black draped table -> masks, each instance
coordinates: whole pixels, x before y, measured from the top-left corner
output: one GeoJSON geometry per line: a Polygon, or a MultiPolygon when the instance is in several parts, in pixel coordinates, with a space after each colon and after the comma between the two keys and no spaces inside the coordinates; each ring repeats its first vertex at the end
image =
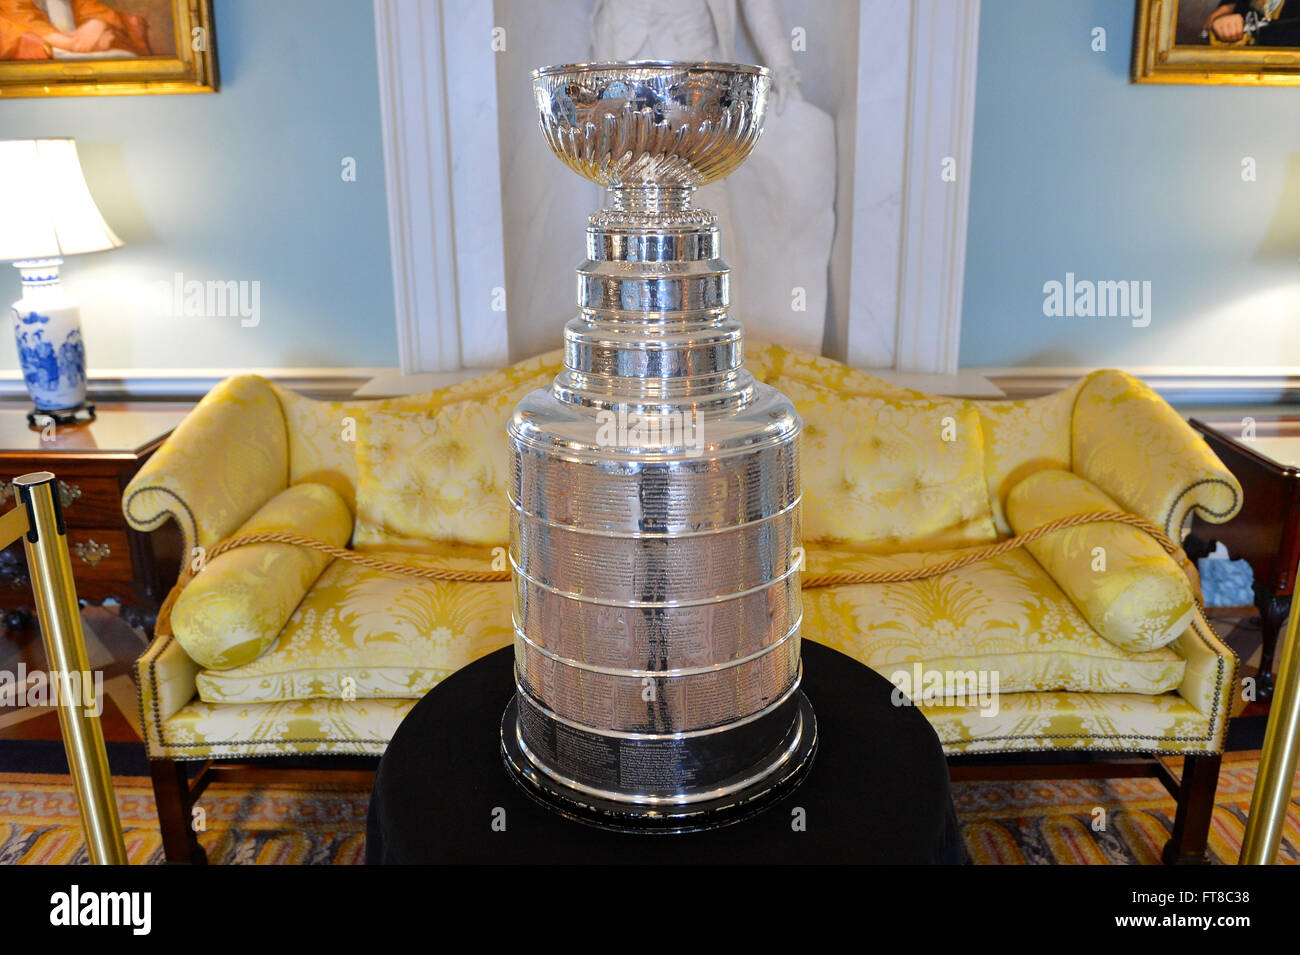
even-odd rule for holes
{"type": "Polygon", "coordinates": [[[832,649],[805,640],[803,686],[816,712],[820,745],[803,784],[760,813],[720,829],[680,834],[630,834],[604,830],[567,819],[543,806],[518,787],[503,765],[499,742],[501,715],[513,692],[513,649],[501,649],[458,671],[422,697],[399,726],[379,766],[368,812],[366,861],[372,863],[953,863],[965,860],[951,797],[947,765],[935,732],[917,707],[893,705],[891,684],[873,670],[832,649]]]}

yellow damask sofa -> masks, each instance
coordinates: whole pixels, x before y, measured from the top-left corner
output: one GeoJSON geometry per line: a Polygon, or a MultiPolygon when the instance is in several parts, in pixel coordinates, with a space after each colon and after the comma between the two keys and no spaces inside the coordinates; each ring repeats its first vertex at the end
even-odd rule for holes
{"type": "MultiPolygon", "coordinates": [[[[456,583],[395,576],[278,542],[246,546],[206,561],[207,550],[233,534],[284,529],[411,563],[471,569],[504,569],[508,536],[506,419],[523,394],[549,383],[561,365],[558,351],[437,392],[383,400],[316,401],[250,374],[228,379],[203,400],[126,488],[123,505],[129,523],[145,531],[176,520],[198,573],[171,608],[171,634],[159,635],[137,663],[141,710],[169,860],[200,858],[188,824],[191,793],[182,761],[307,754],[379,754],[414,700],[456,669],[512,640],[510,583],[456,583]]],[[[1195,574],[1134,527],[1100,523],[1061,531],[1031,546],[917,582],[807,588],[803,633],[871,665],[919,700],[955,764],[977,755],[1058,751],[1186,756],[1181,781],[1155,760],[1142,773],[1161,776],[1180,798],[1167,861],[1203,858],[1236,663],[1201,611],[1195,574]],[[998,703],[955,697],[924,699],[906,685],[913,675],[995,673],[998,703]]],[[[839,570],[886,570],[927,565],[1065,515],[1115,506],[1146,518],[1179,540],[1194,513],[1210,521],[1228,520],[1242,503],[1238,483],[1175,412],[1141,382],[1117,371],[1100,371],[1053,395],[1024,401],[968,401],[919,394],[817,356],[751,343],[746,367],[793,398],[803,419],[803,530],[808,576],[839,570]]],[[[1057,767],[1016,768],[1016,775],[1063,774],[1057,767]]],[[[1121,768],[1083,770],[1092,775],[1133,773],[1131,759],[1121,768]]]]}

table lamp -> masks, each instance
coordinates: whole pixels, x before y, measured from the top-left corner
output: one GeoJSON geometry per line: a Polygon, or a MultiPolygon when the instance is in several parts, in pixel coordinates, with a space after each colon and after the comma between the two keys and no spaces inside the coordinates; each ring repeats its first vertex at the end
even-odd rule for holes
{"type": "Polygon", "coordinates": [[[104,220],[87,187],[73,138],[0,141],[0,261],[11,261],[20,272],[23,297],[13,304],[17,347],[24,380],[35,407],[27,419],[36,426],[90,421],[94,416],[94,407],[86,402],[86,366],[78,303],[60,286],[59,269],[64,256],[117,248],[123,244],[104,220]]]}

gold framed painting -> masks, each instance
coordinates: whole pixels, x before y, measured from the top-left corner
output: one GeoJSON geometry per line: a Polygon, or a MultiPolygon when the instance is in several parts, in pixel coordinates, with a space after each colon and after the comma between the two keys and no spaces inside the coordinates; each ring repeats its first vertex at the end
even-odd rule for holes
{"type": "Polygon", "coordinates": [[[1224,84],[1241,85],[1300,85],[1300,0],[1139,0],[1133,60],[1133,81],[1139,83],[1224,84]]]}
{"type": "Polygon", "coordinates": [[[29,97],[215,92],[218,84],[211,0],[0,0],[0,98],[29,97]]]}

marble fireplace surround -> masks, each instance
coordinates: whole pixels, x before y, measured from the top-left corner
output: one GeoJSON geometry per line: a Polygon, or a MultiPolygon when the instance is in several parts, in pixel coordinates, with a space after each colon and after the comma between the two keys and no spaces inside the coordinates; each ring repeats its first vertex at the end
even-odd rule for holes
{"type": "MultiPolygon", "coordinates": [[[[571,308],[571,270],[558,282],[540,274],[516,239],[538,215],[574,249],[570,269],[578,264],[582,225],[596,195],[542,152],[529,99],[514,89],[525,66],[569,53],[542,34],[530,8],[513,0],[374,0],[395,299],[402,375],[373,381],[362,393],[404,393],[455,381],[527,356],[557,334],[571,308]],[[529,200],[529,175],[566,176],[573,204],[537,209],[529,200]],[[506,50],[493,49],[494,29],[502,30],[506,50]]],[[[900,4],[895,0],[835,1],[806,7],[783,1],[782,10],[791,25],[839,27],[840,47],[821,59],[800,62],[806,99],[833,114],[837,138],[836,231],[830,266],[824,353],[859,367],[946,376],[957,373],[975,91],[979,0],[945,0],[900,4]]],[[[585,28],[589,1],[547,7],[572,7],[572,23],[555,23],[559,32],[585,28]]]]}

